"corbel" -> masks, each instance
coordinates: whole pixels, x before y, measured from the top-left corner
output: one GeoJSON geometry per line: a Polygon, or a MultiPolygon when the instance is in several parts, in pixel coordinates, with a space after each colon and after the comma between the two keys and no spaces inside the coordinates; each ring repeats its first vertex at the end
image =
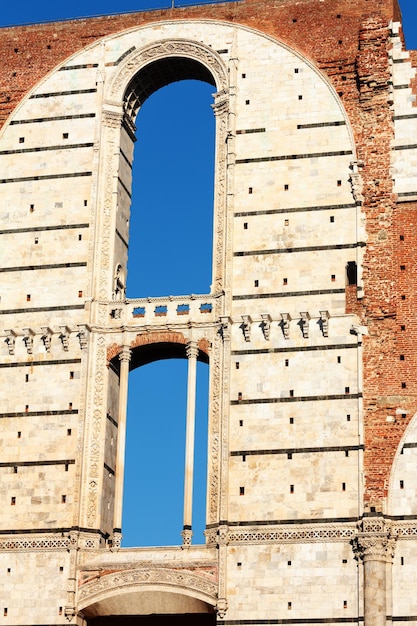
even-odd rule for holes
{"type": "Polygon", "coordinates": [[[69,327],[65,325],[65,326],[59,326],[61,333],[59,337],[60,337],[64,351],[68,351],[69,349],[69,338],[71,331],[69,327]]]}
{"type": "Polygon", "coordinates": [[[51,349],[51,344],[53,332],[51,328],[49,327],[41,327],[41,333],[42,331],[41,339],[44,345],[46,352],[49,353],[51,349]]]}
{"type": "Polygon", "coordinates": [[[272,318],[270,314],[261,314],[261,318],[262,320],[261,325],[262,331],[264,335],[265,340],[269,340],[270,338],[270,331],[272,318]]]}
{"type": "Polygon", "coordinates": [[[350,334],[359,336],[360,337],[364,335],[368,335],[368,328],[365,326],[357,324],[352,324],[350,331],[350,334]]]}
{"type": "Polygon", "coordinates": [[[289,313],[281,313],[281,323],[280,323],[283,333],[285,339],[289,339],[289,334],[291,317],[289,313]]]}
{"type": "Polygon", "coordinates": [[[33,330],[30,328],[24,328],[23,331],[23,341],[25,344],[28,354],[33,354],[33,338],[35,334],[33,330]]]}
{"type": "Polygon", "coordinates": [[[250,337],[251,329],[252,319],[250,315],[241,315],[243,323],[241,325],[246,343],[250,341],[250,337]]]}
{"type": "Polygon", "coordinates": [[[77,335],[79,339],[80,347],[81,351],[82,350],[86,349],[88,342],[88,337],[87,332],[91,330],[89,326],[87,325],[78,325],[78,327],[79,331],[77,335]]]}
{"type": "Polygon", "coordinates": [[[299,324],[301,328],[302,334],[304,338],[309,338],[309,322],[311,318],[310,314],[307,312],[300,312],[300,320],[299,324]]]}
{"type": "Polygon", "coordinates": [[[330,313],[326,310],[324,310],[319,312],[320,314],[320,318],[319,323],[322,333],[324,337],[328,337],[329,323],[330,313]]]}
{"type": "Polygon", "coordinates": [[[15,344],[16,336],[17,336],[16,332],[11,329],[7,330],[5,330],[6,336],[5,342],[7,343],[8,347],[9,355],[14,355],[15,353],[15,344]]]}
{"type": "Polygon", "coordinates": [[[231,318],[228,316],[220,316],[220,330],[223,340],[223,341],[228,340],[230,340],[231,318]]]}

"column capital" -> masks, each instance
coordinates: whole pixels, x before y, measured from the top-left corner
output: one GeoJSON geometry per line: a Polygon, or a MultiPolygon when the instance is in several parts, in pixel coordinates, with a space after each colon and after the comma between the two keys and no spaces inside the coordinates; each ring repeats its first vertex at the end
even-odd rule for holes
{"type": "Polygon", "coordinates": [[[126,345],[124,345],[118,356],[120,361],[126,361],[130,362],[131,358],[132,351],[130,347],[126,345]]]}
{"type": "Polygon", "coordinates": [[[356,560],[365,562],[368,561],[380,561],[392,563],[394,557],[397,535],[392,532],[391,525],[382,518],[367,518],[361,522],[357,536],[352,541],[352,547],[354,554],[356,560]]]}
{"type": "Polygon", "coordinates": [[[195,341],[188,341],[186,345],[186,354],[188,359],[195,358],[199,357],[198,356],[199,349],[198,348],[198,343],[195,341]]]}

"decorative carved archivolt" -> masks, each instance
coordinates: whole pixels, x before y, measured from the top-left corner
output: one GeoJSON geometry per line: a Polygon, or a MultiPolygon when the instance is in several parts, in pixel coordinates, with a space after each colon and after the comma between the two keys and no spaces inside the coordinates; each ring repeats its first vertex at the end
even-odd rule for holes
{"type": "Polygon", "coordinates": [[[196,60],[206,67],[212,73],[218,91],[226,91],[228,82],[227,79],[227,72],[219,55],[210,48],[202,44],[192,41],[184,39],[170,39],[157,42],[137,51],[134,55],[129,55],[121,65],[119,70],[110,87],[109,98],[117,102],[122,100],[126,89],[132,77],[139,72],[141,68],[150,63],[162,58],[182,56],[196,60]]]}
{"type": "Polygon", "coordinates": [[[166,568],[140,568],[142,569],[127,570],[106,575],[85,584],[80,589],[78,595],[78,609],[81,610],[90,605],[106,598],[119,595],[127,592],[131,593],[135,591],[146,591],[150,588],[179,593],[197,598],[215,607],[217,602],[217,583],[208,577],[196,574],[188,570],[178,570],[166,568]]]}

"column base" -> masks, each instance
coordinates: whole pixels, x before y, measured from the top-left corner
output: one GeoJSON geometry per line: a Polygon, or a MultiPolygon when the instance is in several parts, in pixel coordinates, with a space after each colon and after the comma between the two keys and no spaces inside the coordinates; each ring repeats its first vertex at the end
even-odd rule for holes
{"type": "Polygon", "coordinates": [[[185,548],[190,547],[192,543],[192,539],[193,533],[191,529],[192,528],[184,528],[182,532],[181,531],[181,535],[183,539],[182,547],[185,548]]]}

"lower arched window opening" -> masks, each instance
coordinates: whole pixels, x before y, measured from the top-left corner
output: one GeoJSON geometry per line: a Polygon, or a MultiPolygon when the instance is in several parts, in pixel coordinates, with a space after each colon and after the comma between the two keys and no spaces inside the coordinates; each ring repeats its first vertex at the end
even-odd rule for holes
{"type": "MultiPolygon", "coordinates": [[[[187,382],[187,359],[168,359],[146,364],[132,371],[129,376],[129,387],[123,508],[122,547],[143,546],[181,545],[182,541],[181,533],[183,526],[187,382]]],[[[196,420],[193,492],[193,544],[204,543],[207,471],[208,365],[198,362],[197,367],[196,420]]]]}

